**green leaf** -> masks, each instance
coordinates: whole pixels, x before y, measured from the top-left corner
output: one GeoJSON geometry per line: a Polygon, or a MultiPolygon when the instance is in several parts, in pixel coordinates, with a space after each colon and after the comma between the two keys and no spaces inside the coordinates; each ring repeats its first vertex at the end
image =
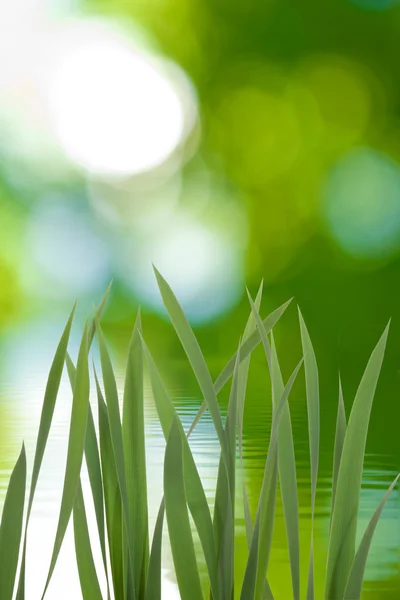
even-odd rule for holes
{"type": "Polygon", "coordinates": [[[214,515],[214,531],[219,567],[219,576],[221,597],[230,600],[233,594],[234,570],[234,537],[235,515],[235,489],[236,457],[236,429],[238,418],[238,376],[240,360],[240,352],[238,352],[232,383],[225,428],[228,445],[229,461],[228,470],[225,469],[222,460],[220,460],[215,498],[214,515]]]}
{"type": "MultiPolygon", "coordinates": [[[[240,353],[240,360],[238,384],[238,440],[240,464],[242,475],[242,493],[246,533],[248,547],[250,547],[253,531],[253,527],[248,499],[245,485],[243,459],[243,429],[244,411],[248,376],[251,354],[241,361],[241,351],[240,353]]],[[[256,329],[256,322],[253,314],[253,310],[251,310],[243,335],[243,343],[253,334],[256,329]]],[[[254,304],[258,313],[259,312],[262,296],[263,282],[261,282],[254,304]]]]}
{"type": "Polygon", "coordinates": [[[219,596],[217,565],[217,558],[211,516],[207,500],[187,438],[184,433],[173,404],[169,397],[150,352],[142,339],[144,354],[146,358],[153,394],[154,401],[165,439],[168,440],[172,424],[176,421],[181,429],[183,447],[185,487],[187,503],[197,529],[204,554],[208,572],[213,599],[218,600],[219,596]]]}
{"type": "Polygon", "coordinates": [[[390,495],[400,476],[399,474],[392,483],[379,504],[369,523],[361,541],[352,566],[344,595],[343,600],[360,600],[365,568],[372,540],[376,528],[385,505],[390,495]]]}
{"type": "Polygon", "coordinates": [[[334,449],[333,478],[332,476],[332,497],[331,522],[334,508],[338,475],[343,447],[347,427],[341,380],[339,375],[339,393],[338,408],[336,424],[335,442],[334,449]]]}
{"type": "Polygon", "coordinates": [[[64,365],[71,327],[76,305],[74,305],[56,350],[50,370],[46,386],[40,419],[39,430],[36,445],[32,475],[25,527],[22,557],[17,596],[17,600],[24,600],[25,596],[25,576],[26,544],[27,530],[38,479],[47,442],[50,430],[64,365]]]}
{"type": "MultiPolygon", "coordinates": [[[[285,520],[292,580],[293,596],[293,600],[299,600],[300,594],[300,551],[299,528],[298,500],[296,467],[290,410],[288,403],[286,403],[284,408],[278,435],[278,461],[280,486],[285,520]]],[[[272,375],[273,387],[274,391],[273,396],[274,405],[276,403],[276,399],[280,398],[284,390],[284,385],[277,355],[273,334],[271,333],[272,375]]]]}
{"type": "Polygon", "coordinates": [[[130,545],[134,559],[131,566],[135,593],[138,598],[144,597],[149,557],[149,546],[146,469],[144,412],[143,387],[143,364],[142,347],[140,334],[141,330],[140,311],[136,321],[129,347],[125,381],[123,408],[123,420],[122,429],[125,461],[129,515],[129,527],[130,545]]]}
{"type": "Polygon", "coordinates": [[[123,554],[122,533],[123,529],[122,512],[122,505],[112,446],[111,436],[109,423],[108,412],[98,380],[96,371],[94,371],[98,401],[99,431],[100,437],[100,450],[106,519],[107,533],[110,557],[111,570],[115,600],[124,600],[123,575],[123,554]]]}
{"type": "Polygon", "coordinates": [[[241,594],[241,600],[258,600],[263,597],[272,539],[274,519],[276,489],[277,481],[277,450],[278,434],[284,408],[303,360],[301,360],[291,375],[273,414],[271,434],[261,491],[248,562],[246,568],[245,577],[241,594]]]}
{"type": "Polygon", "coordinates": [[[16,575],[22,533],[23,515],[26,484],[26,460],[25,447],[23,445],[19,456],[11,475],[4,503],[1,523],[0,528],[0,596],[1,600],[12,600],[14,586],[16,575]]]}
{"type": "MultiPolygon", "coordinates": [[[[130,526],[128,496],[126,478],[126,472],[121,421],[117,388],[115,377],[111,362],[99,321],[96,318],[96,328],[99,347],[104,387],[108,412],[108,416],[112,446],[117,476],[121,499],[124,528],[125,532],[130,532],[130,526]]],[[[130,535],[125,535],[127,546],[127,551],[128,563],[124,562],[128,568],[128,572],[124,574],[124,581],[128,586],[128,588],[133,590],[133,583],[131,579],[133,574],[129,566],[136,558],[133,554],[133,549],[130,545],[130,535]]]]}
{"type": "MultiPolygon", "coordinates": [[[[214,386],[215,394],[218,394],[233,374],[236,358],[236,353],[229,361],[215,381],[214,386]]],[[[243,341],[240,351],[242,361],[246,359],[257,346],[261,342],[258,330],[256,329],[249,335],[247,339],[243,341]]],[[[291,302],[291,299],[267,316],[263,321],[266,332],[269,333],[276,324],[291,302]]],[[[206,401],[204,401],[197,414],[189,430],[188,435],[190,435],[204,413],[207,407],[206,401]]]]}
{"type": "Polygon", "coordinates": [[[314,525],[315,503],[317,487],[319,452],[320,427],[319,386],[318,369],[314,351],[309,334],[299,308],[298,311],[304,360],[307,403],[308,421],[310,452],[311,476],[311,532],[310,555],[307,594],[307,600],[314,600],[314,525]]]}
{"type": "MultiPolygon", "coordinates": [[[[104,521],[105,517],[104,512],[104,504],[103,489],[99,451],[91,406],[89,402],[85,446],[85,455],[89,478],[91,488],[95,511],[97,527],[102,555],[104,569],[106,574],[108,595],[109,597],[107,562],[106,556],[105,535],[104,521]]],[[[66,360],[67,368],[71,387],[73,392],[75,382],[76,372],[75,367],[67,351],[66,360]]]]}
{"type": "Polygon", "coordinates": [[[343,596],[355,553],[355,543],[359,502],[364,456],[370,415],[374,396],[384,355],[389,327],[389,323],[373,351],[358,388],[349,419],[344,441],[337,482],[334,508],[329,542],[325,594],[325,600],[333,600],[343,596]]]}
{"type": "Polygon", "coordinates": [[[184,349],[188,358],[210,412],[221,447],[221,452],[227,469],[229,462],[227,444],[218,402],[212,380],[197,340],[185,316],[183,311],[170,287],[158,271],[154,268],[155,273],[162,298],[172,323],[184,349]]]}
{"type": "Polygon", "coordinates": [[[48,576],[42,597],[43,600],[52,576],[65,534],[72,511],[77,490],[85,445],[89,400],[88,342],[88,331],[86,322],[84,329],[78,357],[72,407],[71,419],[67,455],[67,460],[61,504],[59,519],[48,576]]]}
{"type": "Polygon", "coordinates": [[[159,509],[155,527],[150,555],[146,589],[145,600],[161,600],[161,581],[162,559],[162,536],[165,508],[165,503],[163,498],[159,509]]]}
{"type": "Polygon", "coordinates": [[[73,510],[73,520],[74,530],[75,550],[78,570],[83,600],[102,600],[102,596],[100,586],[98,580],[92,552],[88,527],[81,482],[79,481],[78,487],[73,510]]]}
{"type": "Polygon", "coordinates": [[[182,436],[178,423],[174,420],[169,436],[166,448],[164,467],[164,492],[166,516],[172,553],[181,600],[203,600],[203,596],[197,564],[186,501],[183,465],[182,436]]]}
{"type": "MultiPolygon", "coordinates": [[[[295,457],[291,422],[289,406],[287,402],[283,409],[283,413],[278,435],[278,452],[277,456],[282,499],[287,534],[294,600],[299,600],[300,592],[300,571],[298,506],[297,483],[295,457]]],[[[271,375],[273,411],[275,411],[277,402],[284,392],[284,385],[274,342],[273,334],[271,330],[272,347],[270,347],[267,334],[256,307],[249,294],[249,300],[265,352],[271,375]]]]}

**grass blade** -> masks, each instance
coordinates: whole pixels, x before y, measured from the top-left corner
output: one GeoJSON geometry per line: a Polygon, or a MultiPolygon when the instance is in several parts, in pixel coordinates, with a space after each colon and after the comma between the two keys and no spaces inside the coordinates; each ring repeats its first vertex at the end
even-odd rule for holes
{"type": "MultiPolygon", "coordinates": [[[[104,519],[105,521],[104,508],[104,501],[100,459],[99,451],[91,406],[89,402],[85,446],[85,456],[96,516],[96,521],[100,544],[104,569],[106,575],[108,596],[109,598],[109,588],[106,553],[104,519]]],[[[75,367],[67,351],[66,360],[67,368],[71,387],[73,392],[75,383],[76,371],[75,367]]]]}
{"type": "Polygon", "coordinates": [[[360,600],[365,569],[366,564],[373,536],[382,512],[387,501],[400,476],[400,473],[392,483],[379,504],[369,523],[361,541],[352,566],[344,595],[343,600],[360,600]]]}
{"type": "Polygon", "coordinates": [[[23,444],[18,460],[15,465],[11,475],[4,503],[1,523],[0,528],[0,596],[1,600],[12,600],[17,568],[22,533],[23,517],[26,483],[26,459],[25,448],[23,444]]]}
{"type": "Polygon", "coordinates": [[[93,558],[83,496],[81,482],[79,481],[78,487],[73,510],[73,519],[75,547],[76,558],[83,600],[102,600],[102,596],[100,587],[93,558]]]}
{"type": "Polygon", "coordinates": [[[176,332],[186,353],[198,382],[208,408],[209,408],[221,447],[221,452],[227,469],[229,462],[227,444],[218,402],[211,377],[206,364],[198,342],[173,292],[168,284],[158,271],[154,268],[157,281],[163,301],[176,332]]]}
{"type": "MultiPolygon", "coordinates": [[[[291,420],[289,404],[287,402],[284,408],[278,435],[278,469],[288,545],[292,581],[293,595],[293,600],[299,600],[300,594],[300,555],[299,522],[296,465],[291,420]]],[[[273,402],[276,403],[276,399],[280,398],[284,390],[284,385],[277,355],[273,334],[271,333],[272,377],[274,391],[273,396],[273,402]]]]}
{"type": "Polygon", "coordinates": [[[49,571],[42,597],[43,599],[49,585],[64,537],[72,511],[79,480],[85,444],[89,399],[88,343],[88,332],[86,323],[84,329],[78,357],[72,407],[70,428],[67,455],[67,460],[61,504],[60,513],[53,550],[49,571]]]}
{"type": "Polygon", "coordinates": [[[319,452],[320,430],[319,384],[318,369],[315,355],[311,340],[303,318],[299,308],[298,310],[302,345],[303,351],[305,372],[307,404],[311,471],[311,531],[310,554],[307,593],[307,600],[314,600],[314,525],[315,503],[317,487],[319,452]]]}
{"type": "Polygon", "coordinates": [[[215,498],[214,517],[214,534],[219,567],[219,577],[221,598],[230,600],[233,594],[234,571],[234,538],[235,516],[235,487],[236,455],[236,430],[238,418],[238,376],[240,360],[240,352],[238,352],[233,378],[225,427],[225,431],[228,445],[229,459],[228,471],[224,467],[221,456],[220,460],[215,498]]]}
{"type": "Polygon", "coordinates": [[[154,531],[151,551],[150,555],[146,589],[145,600],[161,600],[161,577],[162,555],[162,534],[165,509],[165,503],[163,497],[159,510],[154,531]]]}
{"type": "Polygon", "coordinates": [[[274,413],[270,440],[259,502],[249,557],[246,569],[244,582],[241,594],[241,600],[260,600],[263,596],[271,546],[274,515],[277,478],[277,449],[278,433],[284,408],[303,361],[302,358],[290,377],[274,413]]]}
{"type": "MultiPolygon", "coordinates": [[[[242,494],[247,542],[249,549],[253,532],[253,527],[244,476],[243,455],[243,428],[244,412],[248,374],[249,372],[251,353],[246,358],[240,361],[238,385],[238,440],[240,465],[242,476],[242,494]]],[[[243,343],[253,334],[256,329],[256,324],[252,309],[243,334],[243,343]]],[[[261,283],[254,303],[257,311],[259,312],[262,297],[263,283],[261,283]]],[[[240,358],[241,359],[241,351],[240,358]]]]}
{"type": "MultiPolygon", "coordinates": [[[[290,412],[289,405],[285,403],[278,434],[278,450],[277,457],[282,499],[285,519],[292,579],[293,595],[294,600],[299,600],[300,592],[300,565],[299,542],[299,529],[297,483],[295,457],[290,412]]],[[[271,375],[272,391],[273,413],[275,412],[277,403],[284,392],[284,386],[275,346],[273,335],[271,330],[272,347],[270,347],[266,330],[255,305],[249,294],[249,300],[265,352],[271,375]]]]}
{"type": "Polygon", "coordinates": [[[115,600],[124,600],[123,573],[123,569],[122,534],[123,528],[121,499],[112,446],[111,436],[108,416],[108,412],[98,380],[97,375],[95,370],[95,377],[98,402],[100,445],[100,450],[105,509],[108,543],[109,547],[111,570],[115,600]]]}
{"type": "Polygon", "coordinates": [[[25,569],[27,532],[32,506],[34,496],[46,446],[50,430],[64,365],[71,328],[75,310],[75,305],[74,305],[57,347],[50,370],[46,386],[40,419],[39,430],[36,445],[29,497],[27,511],[27,517],[25,525],[23,548],[20,574],[17,595],[17,600],[24,600],[25,596],[25,569]]]}
{"type": "Polygon", "coordinates": [[[202,547],[208,572],[213,599],[219,600],[219,591],[217,567],[217,557],[214,539],[213,526],[210,511],[205,493],[190,448],[174,406],[169,397],[150,352],[142,339],[143,349],[147,364],[156,408],[165,439],[168,440],[172,424],[176,421],[181,429],[183,447],[185,488],[187,503],[197,529],[202,547]]]}
{"type": "Polygon", "coordinates": [[[176,419],[171,428],[166,448],[164,467],[164,491],[166,516],[176,576],[180,593],[181,600],[203,600],[203,596],[196,559],[194,546],[187,507],[184,481],[182,436],[176,419]]]}
{"type": "Polygon", "coordinates": [[[127,589],[133,590],[132,572],[130,566],[136,558],[133,555],[133,549],[130,545],[130,537],[128,533],[130,530],[130,526],[126,472],[121,421],[117,388],[115,377],[110,358],[99,321],[96,318],[96,328],[99,347],[105,394],[108,412],[108,416],[112,446],[117,476],[121,499],[124,528],[125,533],[122,538],[126,540],[127,548],[127,555],[128,563],[124,559],[123,563],[127,565],[127,571],[124,575],[124,581],[128,587],[127,589]]]}
{"type": "Polygon", "coordinates": [[[338,475],[343,447],[347,426],[344,402],[343,397],[342,386],[340,376],[339,377],[339,395],[335,437],[333,473],[332,482],[332,496],[331,519],[331,523],[334,508],[338,475]]]}
{"type": "Polygon", "coordinates": [[[354,557],[357,520],[364,456],[371,409],[384,355],[389,327],[389,323],[372,353],[358,388],[349,419],[344,441],[337,482],[334,508],[329,543],[325,595],[325,600],[331,600],[343,596],[354,557]]]}
{"type": "MultiPolygon", "coordinates": [[[[214,386],[215,394],[218,394],[233,374],[236,358],[236,353],[229,361],[215,381],[214,386]]],[[[257,329],[253,330],[246,340],[244,338],[240,351],[242,361],[246,359],[258,345],[261,342],[259,333],[257,329]]],[[[263,322],[266,332],[269,333],[279,320],[291,302],[291,299],[285,303],[265,318],[263,322]]],[[[190,435],[207,408],[206,402],[204,401],[197,414],[189,430],[188,435],[190,435]]]]}
{"type": "Polygon", "coordinates": [[[144,412],[143,387],[143,362],[141,338],[141,320],[139,311],[129,346],[124,392],[122,430],[126,472],[128,506],[129,510],[129,528],[130,545],[134,559],[131,565],[135,594],[137,598],[144,598],[149,557],[149,546],[146,469],[144,412]]]}

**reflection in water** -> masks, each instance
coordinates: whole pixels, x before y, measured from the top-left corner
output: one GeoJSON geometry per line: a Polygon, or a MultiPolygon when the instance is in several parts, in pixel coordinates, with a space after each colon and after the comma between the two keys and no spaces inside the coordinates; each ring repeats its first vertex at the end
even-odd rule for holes
{"type": "MultiPolygon", "coordinates": [[[[0,390],[0,506],[3,501],[10,470],[24,438],[27,448],[28,463],[31,469],[49,358],[44,344],[40,345],[43,361],[28,362],[26,355],[10,352],[2,352],[2,382],[0,390]],[[31,364],[37,372],[28,372],[31,364]]],[[[64,377],[55,413],[53,425],[35,499],[29,531],[28,546],[27,581],[28,600],[39,597],[44,585],[55,535],[64,474],[71,403],[68,381],[64,377]]],[[[267,448],[271,416],[271,402],[258,385],[251,387],[245,414],[245,433],[244,444],[245,478],[253,515],[256,510],[267,448]]],[[[391,580],[395,581],[399,560],[400,535],[398,513],[399,494],[396,489],[389,501],[377,530],[366,572],[365,598],[380,598],[379,590],[387,590],[391,580]]],[[[299,484],[302,593],[305,589],[310,537],[310,490],[308,458],[307,426],[304,399],[294,396],[291,405],[299,484]]],[[[320,575],[325,570],[330,504],[330,472],[332,461],[332,439],[322,436],[321,462],[315,531],[316,580],[317,598],[323,597],[323,580],[320,575]]],[[[165,446],[161,430],[151,398],[150,385],[145,383],[150,529],[152,533],[162,493],[162,468],[165,446]]],[[[392,457],[371,455],[366,458],[363,489],[361,497],[359,536],[364,530],[367,522],[394,475],[392,457]]],[[[210,502],[214,494],[220,450],[210,418],[206,413],[189,441],[210,502]]],[[[291,598],[291,584],[282,507],[278,496],[273,548],[269,572],[269,579],[277,600],[291,598]]],[[[81,597],[73,545],[73,533],[70,525],[47,596],[61,600],[81,597]]],[[[185,429],[189,427],[201,402],[198,393],[186,379],[185,367],[180,362],[170,373],[169,387],[185,429]],[[180,388],[179,381],[186,381],[180,388]]],[[[240,473],[237,482],[237,532],[236,581],[240,584],[247,555],[241,497],[240,473]]],[[[173,579],[172,562],[166,538],[164,548],[164,597],[172,600],[179,597],[173,579]]],[[[88,504],[89,528],[95,532],[95,519],[89,491],[87,473],[84,467],[83,485],[88,504]]],[[[105,585],[98,542],[94,534],[93,547],[103,589],[105,585]]],[[[120,371],[117,384],[122,391],[123,379],[120,371]]],[[[205,575],[205,565],[201,563],[201,572],[205,575]]]]}

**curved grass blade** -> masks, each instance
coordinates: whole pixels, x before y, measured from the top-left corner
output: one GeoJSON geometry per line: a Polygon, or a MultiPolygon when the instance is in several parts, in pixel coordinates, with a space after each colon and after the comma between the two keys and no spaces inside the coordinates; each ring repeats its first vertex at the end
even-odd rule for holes
{"type": "MultiPolygon", "coordinates": [[[[244,412],[248,375],[249,372],[251,353],[245,359],[240,360],[238,384],[238,441],[240,466],[242,477],[242,497],[243,501],[246,535],[248,547],[250,547],[253,530],[250,508],[246,490],[244,475],[243,454],[243,430],[244,412]]],[[[256,325],[252,309],[251,311],[243,335],[243,343],[247,340],[256,329],[256,325]]],[[[262,296],[263,282],[261,282],[255,301],[257,312],[259,312],[262,296]]]]}
{"type": "Polygon", "coordinates": [[[186,437],[174,406],[169,397],[150,352],[142,338],[143,349],[147,364],[156,408],[165,439],[168,440],[172,424],[176,421],[181,430],[183,447],[185,488],[187,503],[198,532],[204,555],[209,577],[213,600],[219,600],[219,591],[217,567],[217,557],[214,539],[213,526],[209,507],[202,483],[186,437]]]}
{"type": "Polygon", "coordinates": [[[206,364],[198,342],[184,314],[182,309],[170,287],[154,266],[155,274],[162,298],[172,323],[184,349],[188,358],[210,412],[221,447],[221,451],[226,468],[228,468],[229,461],[227,443],[218,402],[211,377],[206,364]]]}
{"type": "Polygon", "coordinates": [[[95,311],[95,317],[92,321],[88,333],[88,348],[90,349],[92,343],[95,335],[96,329],[96,319],[100,320],[102,315],[110,293],[112,285],[112,280],[107,288],[105,293],[100,303],[95,311]]]}
{"type": "Polygon", "coordinates": [[[100,439],[100,450],[106,521],[112,579],[115,599],[120,600],[124,598],[124,592],[123,583],[124,579],[123,572],[123,555],[122,534],[123,528],[121,499],[112,446],[111,436],[107,409],[98,380],[96,370],[94,370],[98,402],[99,429],[100,439]]]}
{"type": "Polygon", "coordinates": [[[234,572],[234,537],[235,515],[235,492],[236,450],[236,430],[238,418],[238,378],[240,359],[240,352],[238,352],[234,371],[225,427],[225,431],[228,445],[229,459],[228,470],[224,468],[222,457],[220,459],[216,490],[214,512],[214,534],[218,559],[220,588],[221,598],[230,600],[233,594],[234,572]]]}
{"type": "Polygon", "coordinates": [[[392,483],[379,504],[368,524],[361,541],[352,566],[344,595],[343,600],[360,600],[361,596],[363,579],[367,560],[373,536],[381,515],[386,503],[400,476],[400,473],[392,483]]]}
{"type": "Polygon", "coordinates": [[[131,540],[128,534],[130,530],[130,524],[126,472],[121,421],[117,388],[115,377],[110,358],[100,324],[96,317],[96,325],[97,337],[99,346],[104,388],[108,412],[108,416],[112,446],[122,506],[122,510],[125,534],[122,535],[127,544],[126,555],[128,563],[124,558],[123,564],[127,566],[127,573],[124,574],[124,581],[128,587],[127,589],[133,590],[132,571],[130,566],[136,558],[133,555],[133,549],[130,544],[131,540]]]}
{"type": "Polygon", "coordinates": [[[290,377],[282,395],[276,407],[273,417],[270,441],[266,461],[262,486],[249,556],[240,600],[258,600],[263,597],[270,552],[274,519],[276,489],[277,481],[277,449],[278,433],[284,408],[303,361],[302,358],[290,377]]]}
{"type": "Polygon", "coordinates": [[[76,558],[83,600],[102,600],[101,589],[98,580],[92,552],[88,527],[81,482],[79,481],[78,487],[73,510],[73,519],[75,547],[76,558]]]}
{"type": "Polygon", "coordinates": [[[147,576],[147,583],[146,587],[145,600],[161,600],[161,579],[162,557],[162,534],[165,509],[165,503],[163,498],[160,505],[156,522],[153,538],[149,562],[149,566],[147,576]]]}
{"type": "Polygon", "coordinates": [[[320,434],[320,417],[319,394],[319,384],[318,369],[315,354],[307,328],[299,308],[298,309],[301,337],[304,359],[306,388],[309,436],[311,475],[311,531],[310,554],[307,593],[307,600],[314,600],[314,525],[315,503],[317,487],[320,434]]]}
{"type": "MultiPolygon", "coordinates": [[[[288,545],[293,591],[293,600],[299,600],[300,594],[300,551],[298,501],[296,465],[289,403],[285,403],[278,435],[278,469],[288,545]]],[[[274,406],[278,398],[282,396],[284,389],[284,385],[277,355],[273,334],[271,331],[272,378],[274,391],[273,396],[274,406]]]]}
{"type": "Polygon", "coordinates": [[[352,566],[344,595],[343,600],[360,600],[361,596],[363,579],[367,560],[373,536],[383,510],[386,503],[400,476],[400,473],[392,483],[379,504],[368,524],[361,541],[352,566]]]}
{"type": "Polygon", "coordinates": [[[332,496],[331,519],[331,523],[334,508],[338,475],[346,430],[347,426],[344,402],[343,397],[342,386],[340,376],[339,377],[339,393],[338,408],[336,424],[335,442],[334,451],[333,477],[332,480],[332,496]]]}
{"type": "Polygon", "coordinates": [[[134,559],[131,564],[135,594],[137,598],[143,598],[145,590],[149,557],[149,547],[147,493],[145,441],[143,383],[143,362],[141,338],[141,326],[140,311],[138,314],[129,347],[124,390],[122,431],[125,461],[129,518],[129,529],[130,545],[134,559]]]}
{"type": "Polygon", "coordinates": [[[202,591],[187,507],[184,481],[182,436],[178,423],[174,420],[169,436],[166,448],[164,467],[164,492],[166,516],[172,553],[174,562],[176,576],[180,594],[181,600],[203,600],[202,591]]]}
{"type": "Polygon", "coordinates": [[[349,419],[345,436],[337,481],[335,501],[328,550],[327,569],[325,593],[325,600],[332,600],[343,596],[355,554],[355,543],[360,490],[361,486],[364,456],[370,415],[374,396],[383,360],[389,328],[389,323],[372,353],[358,388],[349,419]]]}
{"type": "MultiPolygon", "coordinates": [[[[282,499],[288,543],[292,579],[293,595],[294,600],[299,600],[300,592],[300,566],[299,533],[298,502],[296,469],[293,439],[289,405],[285,403],[278,434],[278,448],[277,457],[282,499]]],[[[284,392],[284,386],[275,346],[273,335],[271,330],[271,348],[269,343],[267,333],[254,303],[249,294],[249,300],[265,352],[271,375],[273,412],[275,412],[277,402],[284,392]]]]}
{"type": "Polygon", "coordinates": [[[88,351],[88,329],[86,323],[84,329],[77,362],[76,375],[73,397],[69,438],[68,442],[67,459],[61,505],[57,529],[49,571],[42,597],[44,598],[54,570],[71,514],[79,481],[80,472],[82,463],[85,443],[89,401],[89,388],[88,351]]]}
{"type": "MultiPolygon", "coordinates": [[[[104,503],[102,477],[99,451],[91,406],[89,401],[85,446],[85,455],[89,478],[95,510],[96,520],[103,563],[107,581],[107,590],[109,598],[109,586],[107,565],[106,552],[104,518],[105,520],[104,509],[104,503]]],[[[71,387],[73,392],[75,383],[76,369],[67,351],[66,358],[67,368],[71,387]]]]}
{"type": "Polygon", "coordinates": [[[54,356],[46,385],[40,420],[39,429],[36,445],[27,511],[27,516],[25,526],[23,548],[17,596],[17,600],[24,600],[25,596],[25,571],[27,530],[38,479],[49,434],[62,375],[72,323],[75,311],[76,304],[75,303],[63,332],[54,356]]]}
{"type": "Polygon", "coordinates": [[[22,533],[23,515],[26,484],[26,459],[25,448],[23,444],[18,460],[15,465],[11,475],[4,503],[1,523],[0,528],[0,596],[1,600],[12,600],[13,592],[15,581],[22,533]]]}
{"type": "MultiPolygon", "coordinates": [[[[236,354],[234,354],[215,381],[214,386],[215,394],[218,394],[233,374],[236,358],[236,354]]],[[[246,340],[244,338],[240,349],[242,361],[246,359],[258,345],[261,341],[259,333],[257,329],[253,330],[246,340]]],[[[291,299],[285,303],[265,318],[263,322],[266,332],[269,333],[279,320],[293,299],[291,299]]],[[[189,430],[189,437],[207,408],[206,402],[204,401],[197,414],[189,430]]]]}

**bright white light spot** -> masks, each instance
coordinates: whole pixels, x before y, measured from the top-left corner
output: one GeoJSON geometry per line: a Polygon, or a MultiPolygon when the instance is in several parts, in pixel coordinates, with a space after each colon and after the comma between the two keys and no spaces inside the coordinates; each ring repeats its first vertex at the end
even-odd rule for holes
{"type": "Polygon", "coordinates": [[[223,313],[233,306],[243,292],[243,247],[232,237],[214,227],[208,227],[187,217],[180,216],[167,223],[165,228],[142,240],[134,239],[126,250],[123,266],[123,275],[141,302],[158,311],[162,310],[162,303],[152,267],[152,262],[169,283],[187,315],[195,323],[205,322],[223,313]]]}
{"type": "Polygon", "coordinates": [[[56,132],[65,151],[70,158],[84,168],[93,173],[124,176],[148,170],[160,164],[176,149],[185,133],[185,99],[181,98],[182,89],[171,78],[171,69],[166,69],[163,63],[150,58],[136,49],[127,37],[107,27],[92,26],[90,22],[82,22],[76,32],[73,28],[64,38],[64,44],[55,67],[49,95],[50,108],[56,132]]]}
{"type": "Polygon", "coordinates": [[[333,237],[344,251],[355,257],[364,258],[379,258],[388,256],[400,249],[400,169],[398,164],[388,156],[368,148],[361,148],[345,156],[333,170],[325,186],[323,208],[328,226],[333,237]]]}

